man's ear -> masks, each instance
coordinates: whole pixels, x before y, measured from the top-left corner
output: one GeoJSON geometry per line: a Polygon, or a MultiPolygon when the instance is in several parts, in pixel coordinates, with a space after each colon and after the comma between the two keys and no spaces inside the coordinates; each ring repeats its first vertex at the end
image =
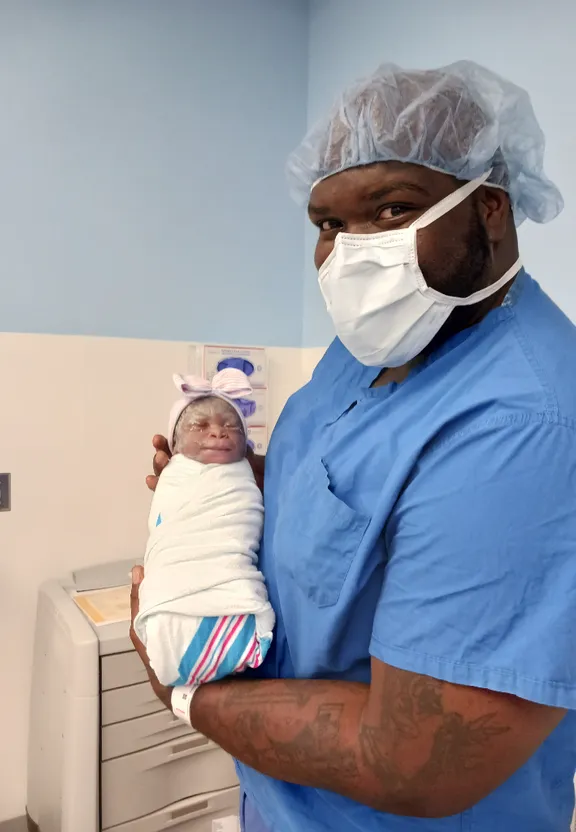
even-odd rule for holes
{"type": "Polygon", "coordinates": [[[478,200],[478,209],[488,236],[489,242],[493,244],[497,244],[503,240],[507,230],[509,222],[513,221],[510,198],[506,192],[499,188],[492,188],[488,186],[484,186],[479,189],[478,200]]]}

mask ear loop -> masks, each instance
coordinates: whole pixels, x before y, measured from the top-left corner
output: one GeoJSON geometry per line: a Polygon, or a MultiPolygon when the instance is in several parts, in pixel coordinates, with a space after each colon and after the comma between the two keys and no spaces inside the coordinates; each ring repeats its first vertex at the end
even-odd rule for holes
{"type": "Polygon", "coordinates": [[[408,227],[419,229],[426,227],[442,217],[462,202],[482,185],[486,182],[492,171],[490,168],[486,173],[479,177],[468,182],[433,206],[408,227]]]}
{"type": "MultiPolygon", "coordinates": [[[[467,183],[443,199],[426,212],[409,227],[416,230],[426,227],[446,214],[453,208],[460,204],[477,189],[486,182],[492,172],[491,168],[483,175],[467,183]]],[[[522,268],[522,261],[519,257],[511,268],[499,279],[492,284],[480,290],[465,298],[444,295],[427,286],[425,291],[443,303],[449,303],[454,306],[468,306],[479,302],[489,297],[509,282],[522,268]]]]}
{"type": "Polygon", "coordinates": [[[450,300],[453,305],[459,307],[473,305],[489,297],[494,294],[516,276],[523,266],[522,259],[518,258],[514,264],[504,273],[501,278],[483,289],[465,298],[452,297],[450,300]]]}

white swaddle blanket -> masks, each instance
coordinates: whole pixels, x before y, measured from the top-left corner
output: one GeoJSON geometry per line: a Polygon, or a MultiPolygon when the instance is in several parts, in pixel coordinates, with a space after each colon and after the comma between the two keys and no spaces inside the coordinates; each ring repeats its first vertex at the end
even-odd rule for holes
{"type": "Polygon", "coordinates": [[[174,456],[160,477],[153,499],[149,520],[149,536],[144,565],[145,576],[140,588],[140,605],[134,628],[145,645],[152,667],[162,684],[194,684],[215,679],[261,663],[271,641],[275,619],[262,576],[257,567],[257,555],[263,524],[263,501],[247,459],[229,464],[203,464],[179,454],[174,456]]]}

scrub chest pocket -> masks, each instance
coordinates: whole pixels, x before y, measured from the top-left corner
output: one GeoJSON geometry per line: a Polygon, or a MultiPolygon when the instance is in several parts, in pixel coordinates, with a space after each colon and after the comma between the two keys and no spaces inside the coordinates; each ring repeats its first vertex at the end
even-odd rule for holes
{"type": "Polygon", "coordinates": [[[352,509],[332,493],[326,466],[321,459],[305,461],[290,480],[281,498],[274,537],[275,559],[288,573],[307,598],[320,607],[328,607],[337,603],[349,570],[370,522],[370,518],[352,509]]]}

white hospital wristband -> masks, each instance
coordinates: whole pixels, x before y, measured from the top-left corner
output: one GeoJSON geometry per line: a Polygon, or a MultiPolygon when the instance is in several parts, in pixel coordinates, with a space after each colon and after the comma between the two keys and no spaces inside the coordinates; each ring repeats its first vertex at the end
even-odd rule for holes
{"type": "Polygon", "coordinates": [[[173,688],[171,696],[171,705],[174,715],[187,724],[191,726],[190,709],[193,696],[197,689],[197,686],[178,686],[173,688]]]}

